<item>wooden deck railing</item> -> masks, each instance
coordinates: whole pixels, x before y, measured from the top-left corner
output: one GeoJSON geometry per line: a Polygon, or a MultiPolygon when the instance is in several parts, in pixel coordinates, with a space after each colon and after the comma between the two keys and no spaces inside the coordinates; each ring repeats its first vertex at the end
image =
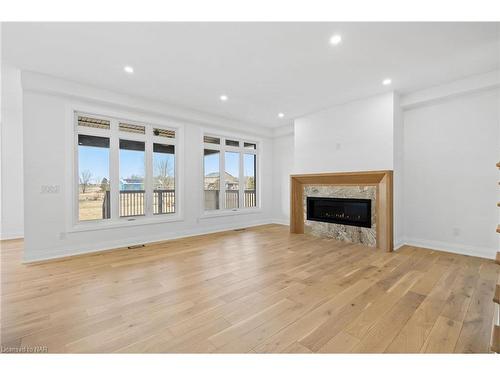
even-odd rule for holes
{"type": "Polygon", "coordinates": [[[153,190],[153,214],[175,213],[175,190],[153,190]]]}
{"type": "Polygon", "coordinates": [[[124,217],[133,216],[139,216],[144,215],[145,201],[144,203],[145,194],[145,190],[120,190],[119,208],[120,216],[124,217]]]}
{"type": "MultiPolygon", "coordinates": [[[[220,190],[205,190],[205,209],[211,210],[220,208],[219,200],[220,194],[220,190]]],[[[226,190],[225,199],[225,208],[228,209],[239,208],[239,190],[226,190]]],[[[247,208],[252,207],[256,207],[256,194],[255,190],[244,190],[244,207],[247,208]]]]}
{"type": "Polygon", "coordinates": [[[244,207],[256,207],[256,191],[254,190],[245,190],[244,193],[244,207]]]}
{"type": "MultiPolygon", "coordinates": [[[[119,211],[121,217],[134,216],[140,216],[145,214],[145,190],[120,190],[119,211]]],[[[159,189],[153,191],[153,214],[160,214],[175,213],[175,190],[163,190],[159,189]]],[[[205,190],[205,209],[219,209],[219,190],[205,190]]],[[[225,208],[229,209],[238,208],[239,204],[239,190],[226,190],[225,199],[225,208]]],[[[256,194],[255,190],[244,190],[244,208],[256,207],[256,194]]],[[[104,197],[102,208],[102,218],[111,218],[110,191],[107,191],[104,197]]]]}
{"type": "MultiPolygon", "coordinates": [[[[119,208],[120,216],[140,216],[145,214],[145,190],[120,190],[119,208]]],[[[175,190],[168,190],[158,189],[153,191],[153,213],[158,214],[175,213],[175,190]]],[[[107,191],[104,198],[102,209],[103,218],[110,218],[110,214],[111,210],[110,205],[110,191],[107,191]]]]}

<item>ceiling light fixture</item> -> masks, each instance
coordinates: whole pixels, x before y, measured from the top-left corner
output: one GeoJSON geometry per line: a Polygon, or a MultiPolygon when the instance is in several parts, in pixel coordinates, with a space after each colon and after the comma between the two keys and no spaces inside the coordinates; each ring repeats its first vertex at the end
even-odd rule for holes
{"type": "Polygon", "coordinates": [[[134,73],[134,70],[132,66],[125,66],[124,69],[125,72],[130,74],[134,73]]]}
{"type": "Polygon", "coordinates": [[[226,95],[221,95],[220,98],[221,101],[227,101],[228,100],[228,96],[226,95]]]}
{"type": "Polygon", "coordinates": [[[283,118],[285,116],[284,113],[278,113],[278,117],[281,118],[283,118]]]}
{"type": "Polygon", "coordinates": [[[387,85],[386,86],[391,84],[392,82],[393,81],[389,78],[387,78],[383,80],[382,83],[383,85],[387,85]]]}
{"type": "Polygon", "coordinates": [[[336,34],[332,36],[331,36],[330,40],[330,44],[334,45],[338,45],[342,40],[342,37],[340,35],[336,34]]]}

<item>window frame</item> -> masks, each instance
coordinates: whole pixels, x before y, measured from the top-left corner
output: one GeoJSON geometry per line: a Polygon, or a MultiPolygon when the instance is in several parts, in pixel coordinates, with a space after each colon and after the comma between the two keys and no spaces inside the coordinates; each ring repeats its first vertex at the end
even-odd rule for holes
{"type": "Polygon", "coordinates": [[[92,111],[73,108],[72,113],[72,171],[72,182],[71,207],[72,215],[71,227],[67,228],[67,232],[73,232],[157,223],[177,221],[183,220],[182,209],[182,186],[183,178],[181,174],[182,136],[182,127],[178,124],[174,124],[155,121],[146,118],[138,120],[130,116],[118,113],[106,115],[100,114],[108,111],[92,111]],[[105,137],[110,139],[110,147],[109,151],[110,157],[109,164],[111,217],[107,219],[79,220],[79,161],[78,138],[79,134],[105,137]],[[120,178],[119,143],[120,139],[140,141],[145,143],[145,178],[144,215],[138,216],[127,216],[121,217],[119,210],[120,178]],[[153,143],[173,145],[175,149],[174,175],[175,179],[174,193],[175,199],[175,213],[153,214],[153,143]],[[78,127],[78,116],[94,117],[110,121],[110,129],[98,129],[78,127]],[[119,130],[119,123],[124,123],[145,126],[145,134],[133,133],[119,130]],[[175,139],[153,135],[153,128],[157,128],[175,131],[175,139]]]}
{"type": "Polygon", "coordinates": [[[262,142],[258,139],[254,139],[232,133],[228,133],[208,130],[203,130],[201,136],[201,149],[200,153],[201,157],[201,213],[200,217],[205,218],[243,214],[256,213],[261,211],[261,188],[262,184],[261,171],[261,162],[262,142]],[[217,150],[220,151],[219,167],[220,179],[220,186],[219,209],[209,210],[205,210],[205,176],[204,153],[205,149],[217,150]],[[225,205],[226,198],[225,179],[225,152],[239,152],[239,208],[226,208],[225,205]],[[255,155],[255,174],[256,184],[255,189],[256,199],[256,203],[254,207],[244,207],[244,154],[250,154],[255,155]],[[220,144],[204,143],[204,136],[220,138],[220,144]],[[226,139],[235,141],[239,141],[239,147],[226,145],[226,139]],[[254,149],[244,147],[245,142],[257,145],[254,149]]]}

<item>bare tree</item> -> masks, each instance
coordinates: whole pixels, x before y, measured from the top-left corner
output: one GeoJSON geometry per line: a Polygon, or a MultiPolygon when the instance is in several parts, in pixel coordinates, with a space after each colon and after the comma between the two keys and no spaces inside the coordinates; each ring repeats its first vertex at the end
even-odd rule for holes
{"type": "Polygon", "coordinates": [[[156,172],[156,178],[161,188],[167,188],[169,183],[169,175],[171,172],[171,166],[169,160],[165,159],[162,159],[157,161],[155,166],[156,172]]]}
{"type": "Polygon", "coordinates": [[[82,193],[85,193],[87,189],[90,184],[91,178],[92,180],[92,175],[91,171],[87,170],[85,170],[80,173],[80,184],[82,188],[82,193]]]}

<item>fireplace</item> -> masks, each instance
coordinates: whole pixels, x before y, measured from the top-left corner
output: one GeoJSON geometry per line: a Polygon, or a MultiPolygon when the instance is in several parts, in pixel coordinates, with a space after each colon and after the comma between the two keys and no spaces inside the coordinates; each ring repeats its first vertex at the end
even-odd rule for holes
{"type": "Polygon", "coordinates": [[[371,199],[340,198],[320,197],[315,197],[307,196],[307,220],[340,224],[360,227],[371,228],[371,199]]]}
{"type": "Polygon", "coordinates": [[[388,252],[393,251],[393,172],[388,170],[380,171],[365,171],[330,173],[298,174],[290,176],[290,232],[297,234],[309,233],[341,240],[358,243],[369,243],[369,247],[373,243],[375,247],[388,252]],[[370,199],[372,203],[370,208],[372,215],[370,228],[350,225],[338,225],[307,220],[307,197],[344,197],[354,199],[370,199]],[[350,191],[347,187],[371,189],[369,194],[358,195],[359,191],[350,191]],[[362,241],[361,235],[371,236],[369,241],[362,241]],[[349,239],[344,235],[349,231],[349,239]],[[342,190],[336,192],[337,188],[342,190]]]}

